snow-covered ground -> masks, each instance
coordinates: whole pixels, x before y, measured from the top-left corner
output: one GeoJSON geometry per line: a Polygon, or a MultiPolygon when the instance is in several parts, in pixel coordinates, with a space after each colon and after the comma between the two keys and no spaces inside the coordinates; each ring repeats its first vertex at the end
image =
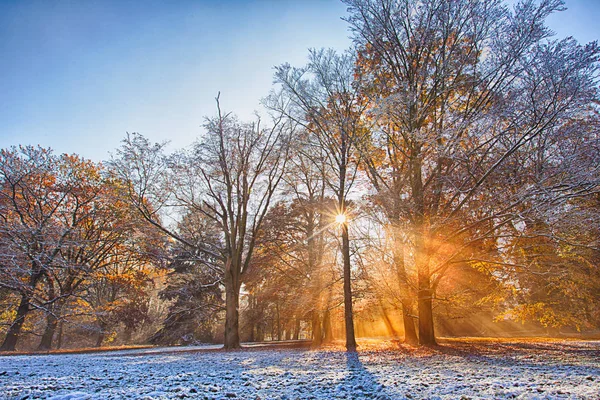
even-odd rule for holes
{"type": "Polygon", "coordinates": [[[150,354],[145,350],[88,354],[23,356],[0,357],[0,398],[7,399],[119,399],[124,398],[147,399],[177,398],[242,399],[323,399],[340,398],[413,399],[520,398],[527,399],[570,398],[600,399],[600,342],[559,341],[554,342],[451,342],[434,349],[414,349],[389,343],[385,345],[363,345],[363,350],[354,355],[335,349],[313,351],[301,349],[275,349],[257,348],[233,352],[211,351],[190,352],[191,348],[178,352],[158,350],[150,354]]]}

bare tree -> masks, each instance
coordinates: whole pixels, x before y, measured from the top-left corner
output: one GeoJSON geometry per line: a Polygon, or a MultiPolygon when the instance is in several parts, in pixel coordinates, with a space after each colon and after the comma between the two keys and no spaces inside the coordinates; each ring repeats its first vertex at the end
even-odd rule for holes
{"type": "Polygon", "coordinates": [[[226,294],[225,349],[240,348],[239,327],[239,298],[241,286],[255,247],[256,236],[283,175],[288,158],[288,141],[294,126],[279,119],[274,121],[272,127],[264,129],[259,122],[248,124],[240,123],[233,115],[222,113],[217,96],[218,115],[205,123],[206,134],[189,149],[166,157],[163,151],[164,145],[152,145],[140,135],[128,137],[112,164],[117,172],[128,184],[131,200],[149,223],[187,246],[204,254],[204,265],[220,271],[226,294]],[[222,248],[216,248],[209,243],[192,243],[160,219],[168,208],[182,211],[187,210],[201,213],[215,222],[223,234],[222,248]],[[216,260],[215,264],[206,263],[206,260],[216,260]]]}
{"type": "MultiPolygon", "coordinates": [[[[275,83],[281,85],[280,93],[274,93],[268,100],[269,107],[285,114],[290,118],[303,126],[313,135],[314,145],[319,147],[325,155],[319,159],[319,166],[325,171],[324,176],[329,177],[325,182],[337,199],[338,215],[349,217],[347,197],[355,181],[358,170],[356,143],[366,133],[362,118],[365,106],[359,94],[358,85],[353,74],[355,59],[351,52],[337,54],[332,50],[311,50],[309,54],[309,64],[302,68],[294,68],[286,64],[276,68],[275,83]]],[[[339,220],[342,233],[342,251],[344,278],[344,297],[346,340],[347,351],[356,351],[352,307],[351,266],[348,220],[339,220]]]]}
{"type": "Polygon", "coordinates": [[[319,160],[324,156],[324,149],[314,147],[310,140],[310,133],[304,130],[304,134],[298,135],[294,143],[294,150],[296,157],[292,158],[285,179],[286,196],[291,198],[290,204],[297,214],[295,216],[296,221],[291,221],[300,232],[301,236],[293,246],[293,251],[299,251],[305,255],[296,256],[296,261],[300,262],[308,280],[306,289],[310,299],[300,306],[311,311],[312,338],[313,346],[321,345],[323,338],[323,318],[327,306],[323,298],[325,288],[330,284],[324,271],[325,255],[327,244],[327,235],[333,210],[329,210],[332,199],[326,197],[326,172],[321,168],[319,160]]]}

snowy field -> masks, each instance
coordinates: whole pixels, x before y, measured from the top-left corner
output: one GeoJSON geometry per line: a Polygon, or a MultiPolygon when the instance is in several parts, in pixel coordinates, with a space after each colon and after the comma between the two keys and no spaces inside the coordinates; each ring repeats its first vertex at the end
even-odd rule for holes
{"type": "Polygon", "coordinates": [[[363,344],[358,356],[334,349],[314,351],[302,349],[273,349],[257,348],[231,352],[208,350],[171,352],[161,349],[125,351],[88,354],[17,356],[0,357],[0,399],[119,399],[123,398],[144,399],[198,398],[217,399],[330,399],[334,398],[419,399],[515,398],[524,399],[552,399],[573,398],[600,399],[600,342],[561,341],[547,342],[527,342],[450,342],[433,349],[414,349],[393,344],[363,344]]]}

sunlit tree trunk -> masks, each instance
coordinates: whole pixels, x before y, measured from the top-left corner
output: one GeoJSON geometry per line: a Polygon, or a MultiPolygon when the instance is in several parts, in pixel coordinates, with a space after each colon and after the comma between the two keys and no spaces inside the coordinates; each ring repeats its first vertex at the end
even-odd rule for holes
{"type": "Polygon", "coordinates": [[[394,199],[395,209],[392,219],[395,226],[393,228],[394,247],[393,252],[393,259],[396,275],[400,290],[401,302],[401,308],[403,320],[404,334],[404,341],[408,344],[414,345],[418,343],[418,338],[413,315],[411,303],[411,289],[409,285],[404,258],[404,245],[398,231],[398,227],[400,218],[397,210],[399,206],[398,203],[399,199],[394,199]]]}
{"type": "Polygon", "coordinates": [[[343,265],[344,287],[344,308],[345,312],[344,315],[346,334],[346,349],[351,352],[356,350],[357,346],[356,344],[353,320],[353,304],[352,299],[351,276],[350,249],[348,229],[347,222],[342,225],[342,247],[343,265]]]}
{"type": "Polygon", "coordinates": [[[312,331],[312,346],[317,347],[321,345],[323,338],[323,333],[321,324],[322,322],[321,317],[321,313],[316,310],[313,310],[312,315],[311,323],[312,331]]]}
{"type": "Polygon", "coordinates": [[[408,300],[402,301],[402,306],[403,324],[405,337],[404,340],[407,344],[415,345],[419,343],[416,329],[415,324],[415,319],[414,315],[413,308],[408,300]]]}
{"type": "Polygon", "coordinates": [[[317,241],[315,237],[315,211],[311,208],[308,213],[307,218],[307,222],[306,233],[307,237],[308,269],[313,277],[311,283],[313,288],[312,299],[312,312],[311,316],[312,334],[312,346],[317,347],[321,345],[323,340],[321,301],[321,281],[322,283],[320,272],[317,270],[319,262],[316,260],[322,258],[316,256],[320,249],[317,249],[317,241]]]}
{"type": "Polygon", "coordinates": [[[294,340],[298,340],[299,338],[300,331],[301,327],[301,319],[298,317],[296,317],[295,320],[294,331],[292,339],[294,340]]]}
{"type": "Polygon", "coordinates": [[[417,295],[419,322],[419,344],[424,345],[436,345],[433,320],[433,291],[431,285],[431,277],[429,265],[429,258],[427,252],[428,245],[427,240],[427,233],[425,225],[425,215],[424,192],[422,173],[422,165],[420,147],[419,145],[414,145],[410,161],[411,179],[411,188],[413,203],[413,219],[415,251],[415,260],[417,271],[417,283],[418,291],[417,295]]]}
{"type": "Polygon", "coordinates": [[[278,341],[281,341],[282,337],[282,333],[280,315],[279,305],[280,304],[276,303],[276,336],[278,341]]]}
{"type": "Polygon", "coordinates": [[[333,328],[331,322],[331,317],[329,309],[328,309],[324,312],[323,317],[323,343],[331,343],[333,340],[333,328]]]}
{"type": "Polygon", "coordinates": [[[386,328],[391,335],[397,338],[398,334],[398,333],[393,324],[388,314],[388,312],[384,305],[380,297],[378,300],[381,314],[382,314],[384,324],[385,324],[386,328]]]}
{"type": "MultiPolygon", "coordinates": [[[[346,213],[346,198],[355,181],[358,165],[356,161],[360,158],[356,149],[356,144],[364,134],[363,113],[366,106],[360,99],[354,66],[356,61],[354,54],[350,53],[337,54],[332,50],[310,50],[310,64],[304,69],[293,68],[286,64],[276,68],[275,81],[283,86],[279,95],[271,96],[270,107],[283,113],[304,126],[311,134],[322,154],[314,160],[322,171],[327,185],[337,197],[338,213],[346,213]],[[312,79],[305,78],[312,74],[312,79]],[[290,108],[291,103],[296,106],[290,108]]],[[[344,304],[346,336],[346,346],[348,351],[356,351],[352,307],[350,248],[347,224],[342,224],[342,254],[344,285],[344,304]]]]}
{"type": "Polygon", "coordinates": [[[419,344],[424,345],[435,345],[436,343],[434,331],[432,301],[432,290],[430,287],[430,280],[426,271],[421,270],[418,278],[419,284],[418,300],[419,320],[419,344]]]}

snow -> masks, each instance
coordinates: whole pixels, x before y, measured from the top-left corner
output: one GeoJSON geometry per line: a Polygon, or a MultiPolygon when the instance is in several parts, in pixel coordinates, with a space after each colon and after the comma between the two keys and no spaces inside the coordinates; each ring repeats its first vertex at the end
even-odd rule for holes
{"type": "Polygon", "coordinates": [[[223,399],[321,399],[344,398],[405,399],[515,398],[524,399],[600,399],[600,341],[501,342],[451,342],[432,349],[415,349],[389,342],[384,346],[364,345],[358,354],[348,354],[336,348],[322,350],[257,348],[228,352],[198,347],[131,350],[105,353],[0,357],[0,399],[38,398],[58,400],[107,399],[167,399],[190,398],[223,399]]]}

